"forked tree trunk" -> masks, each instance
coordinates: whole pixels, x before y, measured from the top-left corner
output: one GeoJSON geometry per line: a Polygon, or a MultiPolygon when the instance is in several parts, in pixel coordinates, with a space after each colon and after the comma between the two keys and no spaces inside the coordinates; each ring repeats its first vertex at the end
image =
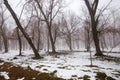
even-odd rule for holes
{"type": "Polygon", "coordinates": [[[32,41],[28,34],[25,32],[22,26],[17,17],[15,13],[9,4],[7,0],[4,0],[4,3],[5,5],[8,9],[15,21],[18,27],[23,34],[29,44],[33,51],[35,55],[35,58],[42,58],[39,54],[32,41]]]}
{"type": "Polygon", "coordinates": [[[102,56],[103,55],[101,49],[100,48],[99,41],[97,28],[98,24],[99,14],[97,17],[96,15],[97,11],[96,13],[98,5],[99,1],[100,0],[94,0],[93,3],[89,3],[91,2],[88,0],[84,0],[87,8],[88,8],[89,13],[91,20],[91,25],[93,38],[95,46],[96,52],[96,54],[94,55],[98,56],[102,56]]]}

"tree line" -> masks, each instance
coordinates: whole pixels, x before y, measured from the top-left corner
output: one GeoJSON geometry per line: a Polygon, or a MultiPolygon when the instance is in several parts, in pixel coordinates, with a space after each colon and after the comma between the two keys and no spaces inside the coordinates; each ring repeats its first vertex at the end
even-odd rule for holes
{"type": "Polygon", "coordinates": [[[66,7],[64,0],[32,0],[34,1],[29,0],[25,0],[25,4],[23,5],[22,6],[22,10],[20,16],[18,16],[12,8],[7,0],[3,0],[3,1],[0,6],[0,50],[6,50],[3,52],[8,52],[9,49],[19,49],[19,55],[22,55],[22,50],[27,49],[32,49],[35,55],[35,58],[42,58],[42,56],[40,56],[39,51],[43,49],[51,53],[57,54],[58,49],[59,50],[68,50],[72,51],[78,49],[76,50],[85,49],[86,51],[90,51],[93,47],[94,48],[96,52],[95,56],[103,56],[103,50],[111,48],[112,51],[112,49],[118,47],[120,43],[119,39],[120,33],[119,22],[118,22],[120,18],[119,15],[119,11],[109,10],[108,9],[112,2],[112,0],[109,1],[111,2],[106,3],[106,5],[101,8],[98,7],[99,3],[99,0],[84,0],[83,3],[84,1],[85,10],[82,11],[84,15],[81,17],[77,15],[71,11],[67,11],[65,12],[64,10],[66,7]],[[7,20],[5,16],[7,13],[6,14],[7,9],[9,11],[16,24],[16,28],[11,31],[6,27],[10,24],[8,23],[7,25],[7,20]],[[27,18],[23,19],[22,20],[23,13],[25,12],[24,16],[27,18]],[[104,12],[108,10],[107,14],[104,12]]]}

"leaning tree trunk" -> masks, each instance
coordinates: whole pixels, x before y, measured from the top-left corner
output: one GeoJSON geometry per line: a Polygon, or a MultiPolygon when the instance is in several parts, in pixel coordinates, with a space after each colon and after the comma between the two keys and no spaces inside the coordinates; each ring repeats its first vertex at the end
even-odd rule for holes
{"type": "Polygon", "coordinates": [[[4,0],[4,3],[5,5],[8,9],[15,21],[18,27],[23,34],[29,44],[33,51],[35,55],[35,58],[42,58],[39,54],[32,41],[28,34],[25,32],[22,26],[17,17],[15,13],[9,4],[7,0],[4,0]]]}

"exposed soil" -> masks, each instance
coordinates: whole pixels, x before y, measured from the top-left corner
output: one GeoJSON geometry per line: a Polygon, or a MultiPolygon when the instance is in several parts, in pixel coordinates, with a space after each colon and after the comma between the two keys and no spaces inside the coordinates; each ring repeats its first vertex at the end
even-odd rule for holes
{"type": "MultiPolygon", "coordinates": [[[[29,67],[27,68],[23,68],[17,65],[15,65],[11,63],[2,61],[1,59],[0,62],[0,63],[4,63],[1,65],[0,66],[0,72],[7,72],[10,79],[8,80],[15,80],[19,79],[24,78],[24,80],[63,80],[65,79],[55,77],[54,74],[55,73],[41,73],[37,71],[33,70],[29,67]]],[[[2,76],[0,75],[0,80],[7,80],[2,76]]]]}

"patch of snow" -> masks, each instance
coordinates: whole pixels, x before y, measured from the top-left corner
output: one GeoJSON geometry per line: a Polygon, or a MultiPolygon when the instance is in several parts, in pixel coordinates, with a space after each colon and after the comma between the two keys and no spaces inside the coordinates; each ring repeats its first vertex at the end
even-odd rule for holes
{"type": "MultiPolygon", "coordinates": [[[[116,80],[120,80],[120,77],[117,77],[114,75],[113,74],[114,71],[120,71],[120,64],[114,63],[116,62],[101,61],[97,59],[93,59],[93,65],[99,66],[97,67],[91,67],[93,68],[85,66],[86,65],[90,65],[90,56],[88,52],[74,52],[67,55],[59,55],[55,56],[45,55],[45,53],[46,52],[42,51],[39,53],[42,54],[44,58],[39,60],[34,60],[30,58],[34,56],[34,55],[32,51],[24,51],[24,54],[22,54],[26,56],[15,56],[18,55],[18,51],[11,51],[8,53],[4,54],[0,54],[0,58],[3,60],[7,61],[12,62],[15,64],[17,64],[23,67],[28,67],[28,66],[33,69],[41,72],[51,73],[52,72],[57,71],[55,75],[62,78],[67,79],[74,78],[73,76],[79,77],[83,77],[85,75],[91,76],[90,77],[91,80],[95,80],[96,73],[94,72],[105,72],[107,75],[112,77],[116,79],[116,80]],[[12,58],[17,57],[17,59],[14,59],[12,58]]],[[[92,52],[92,57],[95,58],[93,55],[94,55],[94,52],[92,52]]],[[[120,57],[120,54],[117,54],[115,55],[120,57]]],[[[115,54],[113,53],[110,55],[114,56],[115,54]]]]}
{"type": "Polygon", "coordinates": [[[3,65],[5,63],[3,62],[1,63],[0,64],[1,65],[3,65]]]}
{"type": "Polygon", "coordinates": [[[4,77],[6,79],[4,80],[9,80],[10,79],[7,72],[0,72],[0,75],[4,77]]]}

